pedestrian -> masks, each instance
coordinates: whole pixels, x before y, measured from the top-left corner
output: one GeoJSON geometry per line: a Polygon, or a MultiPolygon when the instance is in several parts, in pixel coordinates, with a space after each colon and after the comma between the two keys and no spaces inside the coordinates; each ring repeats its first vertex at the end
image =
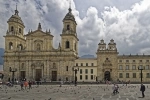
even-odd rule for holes
{"type": "Polygon", "coordinates": [[[32,89],[31,84],[32,86],[32,82],[30,81],[28,82],[29,86],[29,89],[32,89]]]}
{"type": "Polygon", "coordinates": [[[25,90],[23,88],[24,83],[23,85],[23,81],[20,82],[21,90],[25,90]]]}
{"type": "Polygon", "coordinates": [[[142,96],[144,99],[145,95],[144,96],[145,89],[145,84],[144,86],[142,82],[141,84],[140,92],[141,91],[142,92],[142,96]]]}
{"type": "Polygon", "coordinates": [[[117,83],[115,87],[116,89],[116,93],[119,93],[119,85],[117,83]]]}
{"type": "Polygon", "coordinates": [[[116,87],[115,82],[112,88],[114,96],[116,93],[116,87]]]}
{"type": "Polygon", "coordinates": [[[26,80],[24,83],[25,89],[27,89],[28,83],[26,80]]]}

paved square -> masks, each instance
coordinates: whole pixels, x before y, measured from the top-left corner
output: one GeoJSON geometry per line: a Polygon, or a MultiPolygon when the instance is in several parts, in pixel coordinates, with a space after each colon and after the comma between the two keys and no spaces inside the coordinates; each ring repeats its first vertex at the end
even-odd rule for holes
{"type": "Polygon", "coordinates": [[[25,90],[20,90],[20,86],[18,85],[13,86],[15,87],[8,87],[0,85],[0,100],[150,100],[150,85],[145,85],[146,87],[145,98],[138,98],[141,97],[140,86],[141,85],[132,85],[124,86],[120,85],[119,92],[119,94],[113,95],[112,94],[112,86],[114,85],[109,85],[107,88],[107,85],[79,85],[75,87],[76,86],[70,85],[64,85],[61,87],[60,87],[57,85],[41,85],[38,87],[35,85],[31,87],[33,87],[30,91],[29,89],[25,90]]]}

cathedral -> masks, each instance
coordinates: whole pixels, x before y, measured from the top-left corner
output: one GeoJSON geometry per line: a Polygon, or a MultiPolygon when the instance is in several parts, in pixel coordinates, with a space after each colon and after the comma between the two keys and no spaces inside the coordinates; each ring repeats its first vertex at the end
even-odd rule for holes
{"type": "Polygon", "coordinates": [[[53,47],[53,36],[50,31],[43,31],[41,23],[39,23],[37,29],[33,31],[29,31],[29,32],[25,34],[24,31],[25,26],[20,16],[19,15],[19,11],[16,9],[14,14],[7,21],[8,25],[8,29],[4,37],[5,39],[5,52],[3,57],[4,59],[4,76],[5,80],[15,79],[18,80],[24,79],[37,81],[41,80],[52,81],[57,81],[61,80],[66,81],[74,81],[75,73],[74,69],[78,69],[77,74],[77,80],[78,82],[82,81],[93,82],[107,80],[112,81],[116,81],[118,80],[138,82],[142,81],[144,82],[150,82],[150,55],[117,55],[119,54],[116,47],[116,44],[112,38],[107,46],[103,39],[102,39],[98,45],[97,51],[96,53],[97,57],[93,58],[80,58],[78,55],[78,41],[79,41],[76,30],[77,24],[71,8],[69,8],[67,13],[63,20],[63,27],[61,35],[60,33],[61,41],[57,49],[53,47]],[[138,69],[142,69],[143,73],[141,75],[141,70],[138,69]]]}

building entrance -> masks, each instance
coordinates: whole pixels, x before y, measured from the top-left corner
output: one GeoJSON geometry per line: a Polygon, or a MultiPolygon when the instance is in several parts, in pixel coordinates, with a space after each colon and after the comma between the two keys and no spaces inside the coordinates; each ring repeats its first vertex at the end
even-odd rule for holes
{"type": "Polygon", "coordinates": [[[57,71],[52,71],[52,81],[57,81],[57,71]]]}
{"type": "Polygon", "coordinates": [[[107,70],[104,74],[104,79],[110,81],[110,72],[108,71],[107,70]]]}
{"type": "Polygon", "coordinates": [[[40,81],[40,80],[42,77],[42,69],[36,69],[35,79],[36,81],[40,81]]]}
{"type": "Polygon", "coordinates": [[[21,80],[24,80],[26,76],[26,72],[24,71],[20,71],[20,76],[21,80]]]}

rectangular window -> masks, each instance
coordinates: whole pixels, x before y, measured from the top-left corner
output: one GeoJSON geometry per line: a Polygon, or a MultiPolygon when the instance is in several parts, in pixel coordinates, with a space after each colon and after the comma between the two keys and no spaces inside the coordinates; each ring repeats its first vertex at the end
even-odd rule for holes
{"type": "Polygon", "coordinates": [[[135,60],[132,61],[135,62],[135,60]]]}
{"type": "Polygon", "coordinates": [[[138,61],[141,62],[142,62],[142,60],[138,61]]]}
{"type": "Polygon", "coordinates": [[[86,66],[88,66],[88,63],[86,63],[86,66]]]}
{"type": "Polygon", "coordinates": [[[66,66],[66,71],[68,71],[68,66],[66,66]]]}
{"type": "Polygon", "coordinates": [[[126,73],[126,78],[129,78],[129,73],[126,73]]]}
{"type": "Polygon", "coordinates": [[[149,70],[150,69],[149,65],[146,65],[145,68],[145,70],[149,70]]]}
{"type": "Polygon", "coordinates": [[[126,70],[129,70],[129,65],[126,65],[126,70]]]}
{"type": "Polygon", "coordinates": [[[94,66],[94,63],[91,63],[91,66],[94,66]]]}
{"type": "Polygon", "coordinates": [[[85,75],[85,79],[88,80],[88,75],[85,75]]]}
{"type": "Polygon", "coordinates": [[[88,74],[88,69],[85,69],[85,73],[88,74]]]}
{"type": "Polygon", "coordinates": [[[132,68],[132,70],[136,70],[136,65],[133,65],[132,68]]]}
{"type": "Polygon", "coordinates": [[[93,75],[91,75],[91,80],[93,80],[93,75]]]}
{"type": "Polygon", "coordinates": [[[121,65],[119,65],[119,70],[123,70],[123,66],[121,65]]]}
{"type": "Polygon", "coordinates": [[[80,69],[80,74],[82,74],[82,69],[80,69]]]}
{"type": "Polygon", "coordinates": [[[146,73],[146,78],[150,78],[150,73],[146,73]]]}
{"type": "Polygon", "coordinates": [[[83,66],[83,63],[81,63],[81,66],[83,66]]]}
{"type": "Polygon", "coordinates": [[[80,75],[80,80],[82,80],[82,75],[80,75]]]}
{"type": "Polygon", "coordinates": [[[146,60],[146,62],[149,62],[149,60],[146,60]]]}
{"type": "Polygon", "coordinates": [[[136,78],[136,73],[133,73],[133,78],[136,78]]]}
{"type": "Polygon", "coordinates": [[[93,69],[91,69],[91,74],[93,74],[93,69]]]}
{"type": "Polygon", "coordinates": [[[144,67],[142,66],[141,64],[138,68],[140,69],[144,67]]]}
{"type": "Polygon", "coordinates": [[[127,64],[129,61],[130,60],[126,60],[127,64]]]}
{"type": "Polygon", "coordinates": [[[76,66],[78,66],[78,63],[76,63],[76,66]]]}
{"type": "Polygon", "coordinates": [[[122,61],[123,60],[119,60],[120,64],[122,61]]]}
{"type": "Polygon", "coordinates": [[[123,78],[123,73],[119,73],[119,78],[123,78]]]}

